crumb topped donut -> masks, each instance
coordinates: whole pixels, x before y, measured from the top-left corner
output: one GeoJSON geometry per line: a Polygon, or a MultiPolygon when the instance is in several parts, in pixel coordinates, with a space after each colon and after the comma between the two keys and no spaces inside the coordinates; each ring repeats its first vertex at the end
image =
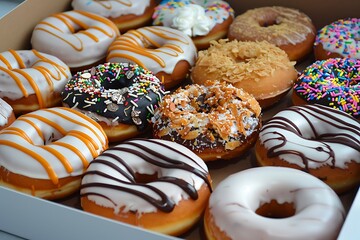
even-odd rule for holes
{"type": "Polygon", "coordinates": [[[207,81],[203,85],[193,84],[178,89],[173,93],[164,97],[152,120],[154,137],[178,142],[192,150],[205,161],[210,161],[218,159],[229,159],[240,155],[250,148],[255,142],[261,123],[260,117],[261,109],[257,101],[250,95],[242,90],[235,87],[228,83],[216,81],[207,81]]]}
{"type": "Polygon", "coordinates": [[[186,77],[190,69],[194,65],[197,55],[197,50],[191,39],[185,34],[175,29],[159,26],[153,26],[149,27],[145,27],[135,30],[131,30],[117,38],[108,50],[107,62],[131,62],[150,70],[162,81],[167,90],[180,84],[186,77]]]}
{"type": "Polygon", "coordinates": [[[15,115],[19,115],[36,110],[44,108],[57,106],[61,105],[61,98],[60,93],[67,81],[72,77],[68,66],[62,61],[56,57],[48,54],[39,52],[35,50],[10,50],[0,54],[0,97],[4,99],[13,108],[15,115]]]}
{"type": "Polygon", "coordinates": [[[274,6],[272,7],[263,7],[249,10],[242,14],[237,16],[229,28],[228,37],[230,40],[235,39],[242,41],[267,41],[283,49],[288,55],[290,60],[301,60],[312,51],[314,40],[315,40],[316,30],[310,18],[305,14],[298,10],[279,6],[274,6]]]}
{"type": "Polygon", "coordinates": [[[316,60],[324,60],[330,58],[340,58],[344,57],[351,58],[360,59],[360,18],[348,18],[346,19],[341,19],[334,22],[321,28],[317,33],[314,45],[314,52],[316,60]]]}
{"type": "Polygon", "coordinates": [[[349,115],[341,111],[320,105],[305,105],[303,106],[293,106],[281,111],[264,124],[260,132],[258,141],[256,145],[256,154],[258,163],[262,166],[280,166],[296,168],[307,172],[324,181],[338,193],[342,193],[360,185],[360,122],[349,115]]]}
{"type": "Polygon", "coordinates": [[[261,42],[246,42],[221,40],[218,42],[213,42],[210,48],[206,50],[199,51],[199,55],[194,67],[191,69],[191,78],[194,83],[201,84],[207,80],[218,80],[225,81],[253,95],[263,108],[269,107],[281,99],[292,87],[297,76],[297,72],[294,66],[294,62],[290,62],[285,52],[279,48],[265,41],[261,42]]]}
{"type": "Polygon", "coordinates": [[[1,130],[9,126],[15,119],[16,118],[12,108],[9,104],[2,99],[0,97],[0,130],[1,130]]]}
{"type": "Polygon", "coordinates": [[[360,117],[360,66],[360,60],[348,58],[332,58],[325,60],[320,60],[313,63],[304,70],[295,82],[293,89],[292,100],[294,105],[313,104],[315,103],[341,110],[359,119],[360,117]]]}
{"type": "Polygon", "coordinates": [[[97,121],[104,129],[110,142],[119,141],[136,136],[145,131],[154,112],[158,107],[158,103],[166,93],[162,84],[159,79],[154,76],[152,72],[145,69],[135,64],[125,63],[104,63],[90,69],[75,74],[67,83],[62,93],[63,101],[64,105],[80,111],[97,121]]]}
{"type": "Polygon", "coordinates": [[[35,111],[18,117],[14,123],[0,132],[0,185],[14,189],[35,196],[47,199],[55,199],[67,196],[79,190],[81,178],[83,173],[91,161],[107,148],[107,138],[100,125],[83,114],[69,108],[55,107],[35,111]]]}
{"type": "Polygon", "coordinates": [[[155,4],[155,0],[89,0],[72,0],[72,7],[76,10],[81,10],[91,12],[102,16],[108,18],[116,24],[119,29],[121,33],[123,33],[130,29],[135,29],[150,24],[152,19],[152,15],[154,11],[155,4]]]}
{"type": "Polygon", "coordinates": [[[209,240],[252,240],[256,239],[277,240],[295,240],[304,239],[333,240],[337,238],[345,219],[346,213],[341,201],[334,191],[318,179],[306,173],[295,169],[280,167],[259,167],[245,170],[231,175],[221,181],[210,196],[208,207],[205,212],[204,221],[205,234],[209,240]]]}
{"type": "Polygon", "coordinates": [[[228,29],[234,18],[234,11],[226,1],[216,0],[174,0],[170,1],[166,0],[160,3],[155,9],[153,17],[153,25],[156,25],[174,28],[183,32],[192,38],[198,50],[208,48],[211,40],[216,40],[226,37],[228,29]]]}
{"type": "Polygon", "coordinates": [[[175,235],[182,234],[190,228],[200,219],[208,201],[211,190],[211,179],[207,167],[203,161],[188,149],[179,144],[169,141],[154,139],[132,139],[110,148],[92,162],[86,172],[83,178],[80,192],[82,208],[86,211],[140,227],[166,234],[175,235]]]}

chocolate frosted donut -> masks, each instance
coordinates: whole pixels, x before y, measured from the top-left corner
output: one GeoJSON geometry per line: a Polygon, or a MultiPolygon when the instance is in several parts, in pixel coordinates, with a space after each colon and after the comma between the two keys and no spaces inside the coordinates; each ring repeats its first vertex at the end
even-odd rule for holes
{"type": "Polygon", "coordinates": [[[154,76],[151,72],[135,64],[123,63],[105,63],[76,74],[68,81],[62,94],[64,105],[78,110],[88,115],[100,123],[109,137],[109,141],[113,141],[122,140],[136,135],[145,130],[148,126],[148,120],[153,114],[154,110],[158,107],[158,103],[166,93],[160,80],[154,76]]]}

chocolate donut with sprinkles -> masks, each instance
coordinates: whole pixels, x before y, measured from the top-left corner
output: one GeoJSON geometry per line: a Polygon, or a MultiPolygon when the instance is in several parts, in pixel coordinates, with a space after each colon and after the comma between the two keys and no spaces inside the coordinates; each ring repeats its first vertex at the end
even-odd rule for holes
{"type": "Polygon", "coordinates": [[[314,104],[315,103],[331,107],[335,109],[339,109],[359,119],[360,102],[360,60],[348,58],[329,58],[331,59],[316,61],[305,69],[298,78],[293,87],[292,101],[294,105],[314,104]]]}
{"type": "Polygon", "coordinates": [[[138,135],[144,132],[149,125],[149,121],[155,111],[158,107],[158,103],[166,93],[163,85],[159,79],[150,71],[143,68],[135,64],[125,63],[104,63],[90,69],[75,74],[67,83],[62,94],[64,106],[70,107],[82,112],[98,122],[103,128],[110,142],[121,141],[138,135]]]}

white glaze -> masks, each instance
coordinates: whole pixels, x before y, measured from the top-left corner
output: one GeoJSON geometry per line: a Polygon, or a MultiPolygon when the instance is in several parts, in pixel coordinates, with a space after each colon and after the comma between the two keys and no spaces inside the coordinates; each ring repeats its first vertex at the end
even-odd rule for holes
{"type": "Polygon", "coordinates": [[[196,48],[192,40],[185,34],[177,30],[166,27],[158,26],[153,26],[151,27],[145,27],[134,30],[130,30],[116,39],[109,49],[109,53],[107,57],[107,62],[128,62],[135,63],[151,71],[156,74],[162,71],[170,75],[174,70],[177,63],[182,60],[186,61],[192,66],[194,65],[197,54],[196,48]]]}
{"type": "Polygon", "coordinates": [[[282,110],[266,123],[262,128],[259,135],[259,140],[268,150],[274,148],[275,153],[286,152],[279,154],[280,158],[285,161],[299,166],[305,168],[304,162],[301,156],[307,161],[309,168],[318,168],[324,165],[334,166],[340,168],[346,168],[346,163],[353,161],[360,163],[360,151],[358,150],[360,145],[360,123],[349,115],[333,108],[317,105],[307,105],[303,106],[295,106],[282,110]],[[357,146],[357,149],[351,146],[347,143],[340,143],[345,139],[351,142],[353,146],[357,146]],[[300,130],[299,134],[292,125],[296,126],[300,130]],[[285,142],[281,136],[286,138],[285,142]],[[288,153],[290,150],[292,154],[288,153]]]}
{"type": "Polygon", "coordinates": [[[90,12],[101,15],[101,16],[109,18],[109,17],[114,18],[120,17],[120,16],[132,14],[137,15],[142,15],[147,7],[149,7],[151,0],[111,0],[107,1],[91,0],[72,0],[72,6],[74,10],[82,10],[90,12]]]}
{"type": "MultiPolygon", "coordinates": [[[[131,173],[120,162],[109,156],[104,156],[104,154],[113,154],[116,156],[121,157],[132,170],[137,173],[151,175],[155,173],[160,177],[165,177],[167,176],[182,179],[199,190],[204,183],[203,179],[191,172],[186,171],[176,167],[172,168],[162,168],[146,161],[138,154],[133,154],[123,150],[115,150],[110,148],[92,162],[87,171],[96,171],[108,174],[114,178],[126,182],[123,183],[101,176],[95,173],[91,174],[85,174],[82,181],[81,195],[85,194],[92,201],[101,206],[112,208],[117,215],[122,207],[121,212],[135,211],[139,214],[159,211],[156,207],[139,196],[108,187],[100,187],[96,186],[84,187],[85,184],[96,184],[100,183],[130,189],[137,190],[158,200],[160,195],[149,189],[132,183],[126,178],[125,174],[131,176],[131,173]],[[124,171],[124,174],[99,161],[101,160],[113,164],[124,171]],[[95,192],[97,195],[90,194],[95,192]]],[[[156,139],[143,140],[139,139],[130,140],[145,147],[155,151],[174,160],[182,162],[191,166],[203,173],[208,174],[208,170],[203,160],[196,155],[191,151],[183,146],[174,142],[156,139]],[[186,157],[174,151],[171,148],[175,149],[188,157],[186,157]],[[165,143],[168,147],[160,146],[165,143]]],[[[146,184],[154,187],[167,195],[173,201],[177,204],[180,200],[189,198],[187,193],[176,185],[166,182],[154,181],[146,184]]],[[[155,157],[151,154],[139,148],[128,144],[125,142],[114,147],[121,147],[127,149],[134,149],[147,156],[157,162],[166,162],[162,157],[155,157]]]]}
{"type": "Polygon", "coordinates": [[[210,212],[214,219],[215,224],[232,239],[253,240],[253,239],[274,240],[295,240],[311,239],[324,240],[335,239],[341,227],[345,217],[345,211],[339,198],[331,188],[318,179],[310,175],[299,170],[289,168],[277,167],[259,167],[242,171],[229,176],[218,185],[210,197],[209,204],[210,212]],[[280,204],[285,202],[292,203],[296,210],[295,215],[287,218],[280,218],[276,219],[264,217],[254,213],[260,206],[272,200],[276,200],[280,204]]]}
{"type": "Polygon", "coordinates": [[[55,107],[36,111],[21,116],[9,127],[0,132],[0,165],[12,172],[32,178],[43,179],[51,179],[55,185],[58,179],[70,176],[78,176],[82,174],[90,162],[107,147],[107,138],[101,127],[94,121],[82,114],[68,108],[55,107]],[[66,169],[64,164],[62,164],[57,155],[61,155],[66,158],[72,169],[66,169]],[[67,144],[82,153],[80,154],[65,146],[58,145],[61,144],[67,144]],[[49,168],[41,164],[41,158],[50,166],[49,168]],[[54,178],[50,178],[50,172],[55,174],[54,178]],[[55,151],[56,155],[51,152],[48,149],[55,151]],[[81,159],[80,155],[84,157],[84,163],[81,159]],[[28,149],[31,153],[25,151],[24,149],[28,149]],[[90,152],[94,150],[95,156],[90,152]],[[62,134],[59,129],[64,131],[62,134]],[[48,125],[45,121],[49,121],[48,125]],[[13,146],[14,143],[17,147],[13,146]]]}
{"type": "Polygon", "coordinates": [[[0,97],[0,127],[6,125],[8,123],[8,119],[11,115],[13,111],[12,107],[6,102],[2,99],[0,97]]]}
{"type": "Polygon", "coordinates": [[[72,77],[68,66],[58,58],[48,54],[38,52],[34,50],[21,50],[17,51],[12,50],[0,53],[0,98],[6,97],[12,100],[16,100],[33,94],[37,95],[38,99],[42,100],[43,104],[39,103],[40,107],[46,106],[46,99],[51,98],[54,93],[60,93],[67,81],[72,77]],[[30,79],[27,78],[28,75],[30,79]]]}
{"type": "Polygon", "coordinates": [[[82,11],[76,11],[71,11],[55,14],[46,18],[37,24],[34,29],[31,40],[31,43],[34,49],[56,56],[66,63],[69,67],[74,68],[88,65],[96,62],[106,57],[106,53],[109,46],[120,33],[115,24],[108,19],[96,14],[82,11]]]}

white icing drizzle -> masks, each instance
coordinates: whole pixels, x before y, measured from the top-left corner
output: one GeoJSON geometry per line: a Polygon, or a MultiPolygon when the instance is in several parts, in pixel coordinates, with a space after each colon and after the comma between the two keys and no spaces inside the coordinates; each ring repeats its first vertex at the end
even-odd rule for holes
{"type": "Polygon", "coordinates": [[[295,169],[280,167],[259,167],[242,171],[229,176],[218,185],[210,197],[209,204],[210,212],[216,225],[232,239],[238,239],[241,235],[241,239],[248,240],[258,239],[275,240],[318,239],[324,240],[335,239],[343,223],[345,216],[345,211],[339,198],[331,188],[318,179],[306,173],[295,169]],[[295,213],[292,217],[274,219],[261,216],[255,212],[263,203],[268,203],[272,200],[276,200],[279,204],[286,203],[293,203],[295,209],[295,213]]]}
{"type": "Polygon", "coordinates": [[[6,102],[2,99],[0,97],[0,127],[6,125],[8,123],[8,119],[11,115],[13,111],[12,107],[6,102]]]}

